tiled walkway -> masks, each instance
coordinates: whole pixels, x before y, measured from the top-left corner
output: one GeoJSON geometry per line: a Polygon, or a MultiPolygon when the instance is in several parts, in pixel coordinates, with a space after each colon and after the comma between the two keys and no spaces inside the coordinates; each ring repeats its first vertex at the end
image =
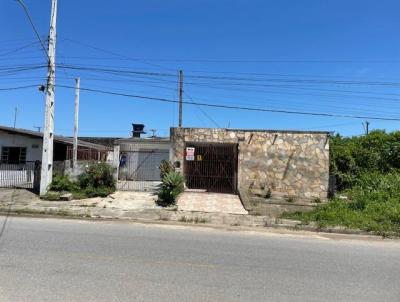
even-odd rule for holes
{"type": "Polygon", "coordinates": [[[184,211],[214,212],[219,213],[242,214],[249,214],[243,207],[242,203],[237,195],[216,193],[198,192],[194,192],[186,191],[180,195],[177,201],[178,209],[184,211]]]}

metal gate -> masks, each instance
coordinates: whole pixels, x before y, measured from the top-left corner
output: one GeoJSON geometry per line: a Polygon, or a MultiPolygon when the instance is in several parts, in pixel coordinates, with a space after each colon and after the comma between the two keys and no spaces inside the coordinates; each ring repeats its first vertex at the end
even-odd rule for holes
{"type": "Polygon", "coordinates": [[[238,155],[238,149],[237,144],[218,144],[196,143],[187,143],[185,149],[184,172],[186,180],[186,186],[190,189],[204,189],[210,192],[237,194],[237,177],[238,155]]]}
{"type": "Polygon", "coordinates": [[[146,191],[152,189],[161,182],[159,166],[163,160],[169,161],[169,150],[157,150],[141,149],[141,150],[121,152],[120,158],[120,162],[117,188],[120,190],[131,190],[146,191]]]}

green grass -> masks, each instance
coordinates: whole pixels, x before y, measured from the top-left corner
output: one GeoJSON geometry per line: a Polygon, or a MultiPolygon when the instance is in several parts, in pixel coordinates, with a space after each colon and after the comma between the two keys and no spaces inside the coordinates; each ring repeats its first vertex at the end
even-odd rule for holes
{"type": "Polygon", "coordinates": [[[62,192],[50,191],[49,190],[46,194],[40,197],[41,199],[51,201],[59,201],[62,194],[62,192]]]}
{"type": "Polygon", "coordinates": [[[358,229],[380,235],[385,236],[400,236],[400,172],[393,172],[388,174],[370,173],[362,174],[357,181],[356,185],[350,189],[342,193],[348,195],[348,200],[334,199],[326,204],[318,206],[314,211],[302,213],[298,212],[294,213],[286,213],[281,217],[299,220],[306,224],[314,222],[321,228],[340,226],[351,229],[358,229]]]}
{"type": "Polygon", "coordinates": [[[188,218],[185,216],[181,216],[178,221],[180,222],[193,223],[197,224],[201,223],[204,224],[208,222],[207,219],[203,218],[200,218],[196,216],[195,218],[188,218]]]}

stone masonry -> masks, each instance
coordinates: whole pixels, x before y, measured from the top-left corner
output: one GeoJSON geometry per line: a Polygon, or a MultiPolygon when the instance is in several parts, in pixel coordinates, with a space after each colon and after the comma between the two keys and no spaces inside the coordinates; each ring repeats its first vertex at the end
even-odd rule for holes
{"type": "Polygon", "coordinates": [[[329,177],[329,132],[278,131],[272,130],[243,130],[203,128],[171,128],[171,161],[180,163],[183,168],[184,160],[185,144],[190,142],[215,143],[234,143],[238,145],[238,188],[241,195],[249,194],[261,197],[266,197],[293,199],[298,198],[311,200],[316,198],[325,199],[328,193],[329,177]]]}

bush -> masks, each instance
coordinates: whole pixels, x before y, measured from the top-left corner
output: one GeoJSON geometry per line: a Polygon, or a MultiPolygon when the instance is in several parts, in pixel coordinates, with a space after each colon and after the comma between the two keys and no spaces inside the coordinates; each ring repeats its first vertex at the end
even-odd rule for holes
{"type": "Polygon", "coordinates": [[[179,173],[175,171],[172,171],[165,174],[162,180],[162,185],[159,193],[158,196],[161,202],[165,205],[170,205],[175,204],[176,200],[176,199],[180,193],[181,194],[184,190],[184,177],[179,173]]]}
{"type": "Polygon", "coordinates": [[[175,167],[174,166],[171,162],[164,160],[162,160],[159,167],[160,173],[160,178],[163,179],[165,175],[171,172],[175,171],[175,167]]]}
{"type": "Polygon", "coordinates": [[[350,188],[355,185],[361,174],[368,172],[386,173],[400,169],[400,132],[387,133],[381,130],[376,130],[367,135],[348,138],[337,135],[331,138],[330,145],[330,169],[331,173],[335,178],[338,191],[350,188]]]}
{"type": "Polygon", "coordinates": [[[303,213],[285,214],[285,217],[299,219],[306,223],[311,221],[315,221],[319,227],[335,226],[339,225],[350,228],[355,228],[382,235],[395,235],[400,236],[400,172],[395,171],[385,174],[376,172],[362,173],[356,181],[354,186],[350,189],[344,191],[350,200],[345,200],[335,199],[329,203],[318,207],[311,212],[303,213]]]}
{"type": "Polygon", "coordinates": [[[103,188],[103,187],[115,189],[115,182],[113,174],[113,168],[109,164],[105,163],[95,163],[90,165],[86,168],[85,172],[78,176],[78,183],[81,188],[90,188],[88,187],[97,188],[103,188]]]}
{"type": "MultiPolygon", "coordinates": [[[[84,172],[78,176],[78,181],[76,182],[71,181],[67,176],[57,175],[59,174],[54,175],[50,190],[58,192],[62,192],[65,191],[73,193],[74,199],[80,199],[94,197],[105,197],[114,192],[115,190],[115,182],[113,174],[113,168],[106,163],[96,163],[88,166],[84,172]]],[[[44,198],[51,200],[57,200],[56,197],[46,195],[44,198]]]]}
{"type": "Polygon", "coordinates": [[[348,200],[333,199],[330,203],[320,206],[308,213],[284,214],[285,217],[299,219],[306,223],[313,221],[320,227],[340,225],[349,228],[355,228],[383,235],[395,235],[400,236],[400,132],[387,133],[379,130],[366,135],[348,138],[338,135],[331,138],[330,153],[330,172],[335,177],[337,188],[342,194],[347,196],[348,200]]]}
{"type": "Polygon", "coordinates": [[[58,175],[60,174],[55,174],[53,177],[52,182],[50,186],[50,190],[53,191],[61,192],[62,191],[73,191],[79,189],[79,186],[75,183],[70,180],[68,176],[58,175]]]}

